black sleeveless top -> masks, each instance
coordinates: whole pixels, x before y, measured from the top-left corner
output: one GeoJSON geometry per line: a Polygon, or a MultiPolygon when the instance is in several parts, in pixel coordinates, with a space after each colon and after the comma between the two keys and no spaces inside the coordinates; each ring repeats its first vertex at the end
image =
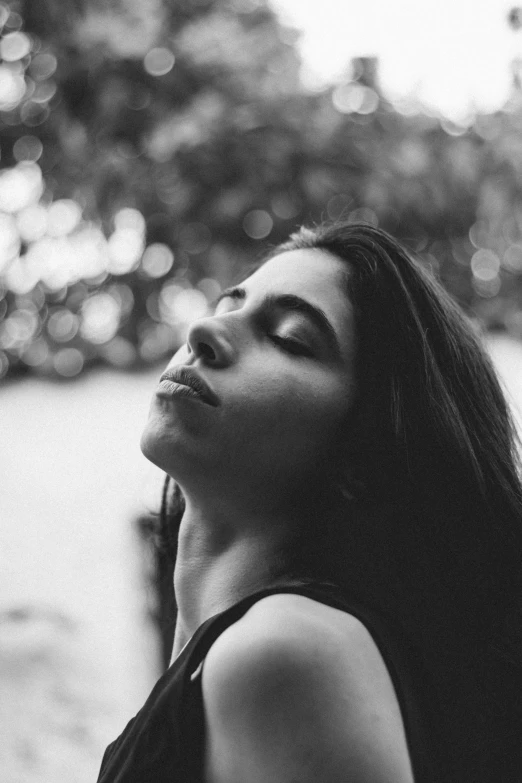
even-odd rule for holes
{"type": "Polygon", "coordinates": [[[203,661],[212,644],[226,628],[241,618],[254,603],[267,596],[278,593],[296,593],[350,613],[363,623],[372,636],[388,668],[400,706],[416,783],[442,783],[442,779],[435,771],[434,754],[430,748],[435,728],[425,723],[426,710],[421,703],[427,676],[412,646],[391,622],[356,602],[352,602],[332,586],[315,584],[266,589],[247,597],[228,609],[210,618],[199,627],[174,662],[159,679],[144,705],[116,740],[108,746],[103,757],[98,783],[194,783],[203,783],[204,741],[204,718],[200,675],[203,661]]]}

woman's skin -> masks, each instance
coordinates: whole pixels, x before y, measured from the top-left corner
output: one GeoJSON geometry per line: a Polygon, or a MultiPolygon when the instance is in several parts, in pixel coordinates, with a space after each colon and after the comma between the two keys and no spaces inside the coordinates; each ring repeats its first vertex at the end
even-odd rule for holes
{"type": "MultiPolygon", "coordinates": [[[[219,399],[215,406],[193,397],[155,395],[141,442],[143,453],[177,481],[187,502],[180,529],[174,582],[178,612],[173,659],[203,621],[262,588],[290,583],[283,563],[297,531],[304,525],[321,524],[321,491],[331,491],[332,463],[342,460],[343,425],[353,397],[353,318],[346,292],[347,265],[331,254],[316,249],[286,251],[267,262],[218,304],[215,314],[192,323],[186,342],[167,367],[189,366],[207,382],[219,399]]],[[[399,705],[387,669],[375,643],[362,624],[347,613],[297,595],[278,594],[261,600],[216,640],[205,660],[202,678],[206,726],[206,778],[209,783],[317,783],[404,783],[413,781],[399,705]]]]}

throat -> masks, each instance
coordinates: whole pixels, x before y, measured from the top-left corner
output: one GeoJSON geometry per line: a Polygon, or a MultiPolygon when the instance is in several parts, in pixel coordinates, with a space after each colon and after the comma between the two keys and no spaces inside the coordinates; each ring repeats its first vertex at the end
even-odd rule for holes
{"type": "Polygon", "coordinates": [[[174,590],[178,609],[173,656],[177,656],[183,647],[201,624],[214,615],[224,611],[248,596],[261,590],[293,581],[284,566],[283,545],[280,526],[277,536],[268,534],[265,527],[236,530],[211,529],[185,512],[180,528],[177,558],[174,573],[174,590]]]}

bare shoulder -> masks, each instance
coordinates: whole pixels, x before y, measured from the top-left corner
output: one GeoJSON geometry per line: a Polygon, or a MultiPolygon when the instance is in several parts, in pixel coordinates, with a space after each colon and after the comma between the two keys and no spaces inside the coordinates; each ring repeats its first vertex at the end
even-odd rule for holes
{"type": "Polygon", "coordinates": [[[411,783],[412,777],[400,707],[388,670],[376,644],[366,627],[352,615],[296,594],[277,594],[262,599],[218,638],[208,653],[203,669],[203,697],[209,735],[207,754],[207,778],[210,783],[241,780],[247,769],[252,783],[298,779],[303,782],[316,779],[366,781],[396,783],[411,783]]]}
{"type": "Polygon", "coordinates": [[[237,665],[247,665],[249,675],[254,674],[253,667],[259,667],[261,674],[263,668],[275,663],[293,668],[313,664],[314,669],[325,667],[325,672],[340,666],[346,675],[352,672],[360,676],[366,673],[374,683],[378,674],[387,679],[387,669],[375,642],[364,624],[355,617],[346,612],[297,594],[280,593],[262,599],[252,606],[241,619],[229,627],[218,639],[209,651],[205,666],[208,673],[227,675],[228,671],[237,675],[237,665]]]}

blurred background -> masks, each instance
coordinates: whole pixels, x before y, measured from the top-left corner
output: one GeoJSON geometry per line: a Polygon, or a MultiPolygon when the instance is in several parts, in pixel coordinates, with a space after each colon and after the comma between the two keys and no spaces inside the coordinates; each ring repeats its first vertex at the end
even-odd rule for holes
{"type": "Polygon", "coordinates": [[[203,315],[216,296],[244,267],[303,223],[338,217],[382,226],[415,250],[478,325],[516,412],[522,395],[522,8],[503,0],[369,0],[363,5],[347,0],[45,0],[0,1],[0,440],[2,444],[0,508],[0,766],[3,783],[82,783],[95,780],[104,749],[140,707],[168,657],[169,633],[165,561],[154,540],[154,517],[161,491],[162,474],[142,457],[138,444],[155,381],[193,318],[203,315]]]}

